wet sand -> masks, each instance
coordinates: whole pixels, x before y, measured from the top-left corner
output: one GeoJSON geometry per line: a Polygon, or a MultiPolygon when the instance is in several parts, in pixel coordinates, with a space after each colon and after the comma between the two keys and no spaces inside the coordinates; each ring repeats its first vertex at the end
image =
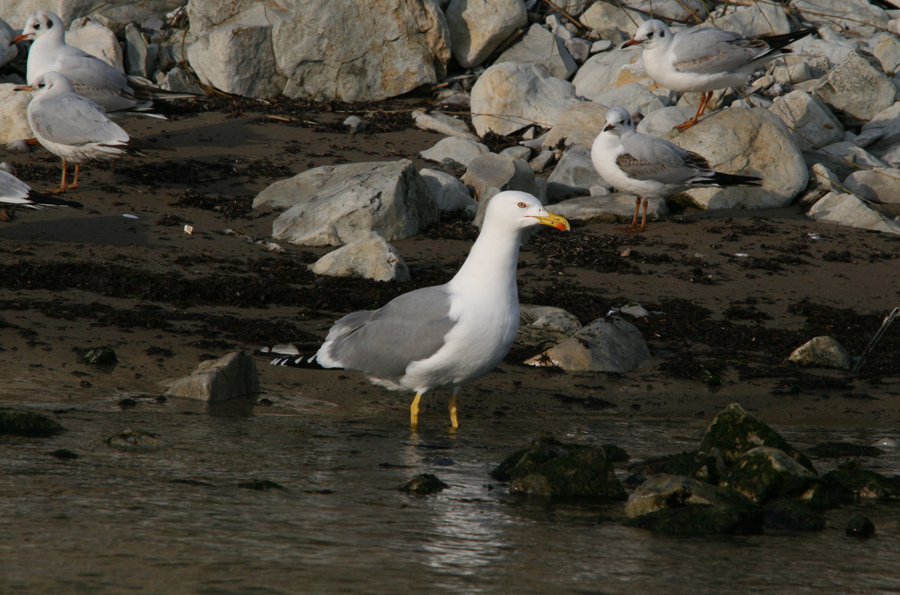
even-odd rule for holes
{"type": "MultiPolygon", "coordinates": [[[[399,293],[448,280],[462,261],[476,233],[469,223],[453,216],[418,237],[393,243],[411,268],[413,282],[400,284],[314,277],[306,267],[329,250],[281,243],[282,254],[247,240],[268,240],[277,210],[249,208],[253,197],[269,184],[319,165],[412,158],[419,167],[433,167],[417,155],[443,137],[409,127],[410,102],[381,105],[369,131],[349,136],[339,124],[353,109],[347,106],[281,106],[221,100],[213,108],[169,107],[169,120],[131,119],[122,124],[148,155],[84,167],[80,187],[65,196],[85,204],[84,210],[14,211],[13,221],[0,223],[0,402],[90,403],[113,410],[127,397],[148,408],[165,389],[160,382],[190,373],[202,359],[277,343],[316,343],[335,319],[352,310],[381,306],[399,293]],[[77,349],[112,346],[121,363],[106,371],[79,362],[77,349]]],[[[565,307],[586,323],[621,305],[637,301],[654,315],[637,323],[655,357],[652,365],[628,374],[572,374],[520,365],[532,352],[516,348],[496,371],[465,388],[460,396],[461,428],[500,419],[534,423],[537,433],[544,418],[709,420],[728,403],[737,401],[772,424],[833,428],[896,427],[900,420],[900,325],[890,328],[857,375],[837,370],[800,369],[783,361],[794,348],[816,335],[830,334],[858,357],[892,308],[900,306],[899,237],[812,222],[793,206],[771,211],[683,212],[655,222],[641,235],[622,234],[610,223],[577,225],[569,235],[547,230],[522,251],[519,273],[521,302],[565,307]]],[[[343,421],[361,419],[369,426],[393,427],[406,425],[411,396],[374,387],[358,374],[273,367],[260,355],[261,407],[291,413],[303,402],[302,414],[343,421]]],[[[59,160],[39,149],[28,155],[5,155],[23,180],[42,191],[59,183],[59,160]]],[[[435,429],[446,425],[446,395],[437,392],[425,399],[420,423],[435,429]]]]}

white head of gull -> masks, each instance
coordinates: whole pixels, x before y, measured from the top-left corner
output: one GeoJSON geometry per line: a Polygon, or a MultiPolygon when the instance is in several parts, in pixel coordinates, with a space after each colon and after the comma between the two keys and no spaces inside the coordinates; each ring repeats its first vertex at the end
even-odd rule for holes
{"type": "Polygon", "coordinates": [[[536,225],[548,225],[561,230],[571,229],[565,218],[548,212],[534,196],[523,192],[507,191],[494,195],[487,208],[482,229],[466,260],[454,278],[444,285],[423,288],[399,296],[378,310],[353,312],[335,323],[315,357],[319,364],[327,368],[343,368],[364,373],[375,383],[394,390],[405,389],[417,393],[410,409],[411,425],[417,427],[421,396],[432,390],[445,388],[451,392],[450,415],[452,428],[458,427],[456,396],[462,386],[488,373],[506,356],[516,336],[519,320],[519,309],[516,276],[519,247],[524,230],[536,225]]]}

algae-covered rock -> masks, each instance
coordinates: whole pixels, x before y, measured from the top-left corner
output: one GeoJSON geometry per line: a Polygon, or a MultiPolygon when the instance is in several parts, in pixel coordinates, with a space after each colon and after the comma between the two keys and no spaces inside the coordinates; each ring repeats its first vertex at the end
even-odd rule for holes
{"type": "Polygon", "coordinates": [[[530,447],[514,454],[503,461],[491,474],[494,479],[510,482],[510,493],[522,495],[567,499],[614,500],[624,500],[626,496],[625,490],[615,476],[613,467],[602,447],[573,444],[564,444],[552,438],[543,438],[534,441],[530,447]]]}
{"type": "Polygon", "coordinates": [[[732,464],[744,453],[759,446],[770,446],[784,451],[802,465],[811,471],[816,471],[808,458],[785,441],[783,437],[758,418],[748,413],[736,402],[727,407],[715,418],[703,437],[699,450],[700,454],[708,454],[716,447],[721,453],[726,463],[732,464]]]}
{"type": "Polygon", "coordinates": [[[55,421],[44,415],[28,411],[20,411],[8,409],[0,409],[0,435],[11,435],[33,437],[42,437],[55,435],[67,430],[55,421]]]}
{"type": "Polygon", "coordinates": [[[874,446],[857,444],[842,442],[822,442],[805,451],[809,454],[821,458],[873,457],[883,455],[886,451],[874,446]]]}
{"type": "Polygon", "coordinates": [[[848,490],[855,498],[869,498],[893,500],[900,500],[900,478],[894,477],[888,477],[874,471],[861,469],[838,469],[827,473],[821,479],[822,483],[830,490],[835,491],[848,490]]]}
{"type": "Polygon", "coordinates": [[[764,502],[776,498],[802,494],[818,480],[817,475],[799,463],[782,450],[766,446],[762,446],[747,451],[728,469],[719,485],[737,490],[757,502],[764,502]]]}
{"type": "Polygon", "coordinates": [[[713,484],[718,484],[720,478],[725,471],[725,465],[721,455],[716,449],[708,454],[701,454],[696,451],[680,453],[637,462],[627,466],[627,470],[633,474],[626,479],[626,485],[638,485],[650,477],[661,474],[677,475],[690,477],[713,484]]]}
{"type": "Polygon", "coordinates": [[[143,430],[127,429],[109,438],[105,441],[107,445],[121,450],[138,451],[143,451],[156,450],[162,448],[166,445],[157,435],[143,430]]]}
{"type": "Polygon", "coordinates": [[[238,483],[236,487],[259,491],[268,491],[273,489],[284,490],[285,488],[281,485],[270,480],[262,479],[254,479],[249,481],[238,483]]]}
{"type": "Polygon", "coordinates": [[[867,516],[860,514],[856,514],[849,522],[845,532],[847,536],[863,539],[871,537],[875,532],[875,525],[867,516]]]}
{"type": "Polygon", "coordinates": [[[437,493],[449,487],[449,485],[440,480],[438,477],[432,474],[425,473],[414,476],[410,481],[403,485],[400,489],[406,492],[421,495],[427,495],[437,493]]]}
{"type": "Polygon", "coordinates": [[[104,366],[114,366],[119,361],[115,352],[111,347],[100,347],[81,351],[80,357],[83,362],[91,365],[104,366]]]}
{"type": "Polygon", "coordinates": [[[614,463],[626,462],[630,460],[630,457],[626,450],[614,444],[604,444],[602,447],[606,456],[607,461],[614,463]]]}
{"type": "Polygon", "coordinates": [[[645,482],[630,495],[625,511],[629,519],[624,524],[667,534],[691,535],[718,534],[760,534],[763,526],[763,509],[744,495],[734,490],[714,486],[689,477],[670,475],[656,475],[645,482]]]}
{"type": "Polygon", "coordinates": [[[825,517],[815,512],[812,507],[792,499],[778,499],[765,503],[764,508],[764,525],[768,527],[798,531],[821,531],[825,529],[826,525],[825,517]]]}

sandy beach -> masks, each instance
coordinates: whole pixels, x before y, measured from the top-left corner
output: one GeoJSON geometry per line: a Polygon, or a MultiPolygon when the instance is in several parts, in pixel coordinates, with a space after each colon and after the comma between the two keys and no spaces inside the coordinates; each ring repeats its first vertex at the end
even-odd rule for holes
{"type": "MultiPolygon", "coordinates": [[[[166,108],[167,121],[135,117],[122,123],[146,155],[84,166],[79,187],[65,196],[84,204],[84,209],[16,210],[0,228],[0,401],[97,403],[114,410],[128,397],[140,406],[165,392],[161,382],[189,374],[201,360],[239,350],[255,353],[264,345],[291,342],[315,345],[336,318],[350,311],[381,306],[399,293],[449,280],[465,256],[477,231],[464,217],[447,217],[425,234],[394,244],[412,270],[408,284],[316,277],[306,267],[329,250],[280,243],[283,253],[266,249],[277,210],[249,208],[254,196],[270,184],[319,165],[411,158],[418,167],[434,167],[417,156],[443,137],[414,128],[408,112],[418,104],[415,99],[363,106],[227,100],[180,102],[166,108]],[[120,362],[112,370],[99,369],[80,362],[78,349],[112,346],[120,362]],[[351,136],[340,123],[353,112],[369,122],[368,130],[351,136]]],[[[653,316],[636,321],[654,357],[652,365],[626,375],[565,373],[520,364],[535,353],[515,348],[499,369],[464,389],[459,398],[462,429],[486,418],[538,419],[546,415],[609,418],[711,419],[723,406],[736,401],[775,424],[831,427],[896,426],[900,421],[900,326],[889,329],[856,376],[847,371],[801,368],[783,363],[792,350],[817,335],[834,336],[854,357],[860,355],[891,309],[900,306],[899,237],[812,222],[797,205],[770,211],[681,212],[653,222],[644,234],[622,234],[610,222],[575,226],[569,235],[545,229],[520,255],[519,288],[522,303],[562,306],[586,323],[625,303],[641,303],[653,316]]],[[[395,426],[407,423],[410,396],[373,387],[358,374],[273,367],[260,355],[261,406],[284,407],[284,394],[308,399],[317,415],[395,426]]],[[[21,179],[42,191],[59,183],[59,161],[41,148],[27,155],[5,155],[21,179]]],[[[446,395],[437,392],[425,399],[421,420],[424,425],[445,425],[446,395]]]]}

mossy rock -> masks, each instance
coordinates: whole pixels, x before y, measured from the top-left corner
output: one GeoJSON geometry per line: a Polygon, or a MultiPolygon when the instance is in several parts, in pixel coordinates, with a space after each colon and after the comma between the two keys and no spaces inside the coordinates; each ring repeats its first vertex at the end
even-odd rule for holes
{"type": "Polygon", "coordinates": [[[824,516],[814,511],[812,507],[793,499],[778,499],[765,503],[764,508],[764,522],[766,527],[790,530],[814,532],[824,530],[826,526],[826,520],[824,516]]]}
{"type": "Polygon", "coordinates": [[[728,470],[719,485],[741,492],[753,500],[760,503],[777,498],[803,494],[818,481],[818,477],[782,450],[771,447],[764,446],[752,449],[742,455],[728,470]]]}
{"type": "Polygon", "coordinates": [[[612,463],[621,463],[629,461],[630,457],[626,450],[616,445],[610,444],[604,444],[602,447],[605,453],[607,460],[612,463]]]}
{"type": "Polygon", "coordinates": [[[831,491],[839,493],[848,491],[856,498],[869,498],[891,500],[900,500],[900,478],[894,477],[888,477],[873,471],[853,468],[854,469],[839,469],[826,473],[821,479],[822,483],[831,491]]]}
{"type": "Polygon", "coordinates": [[[876,457],[885,454],[883,450],[874,446],[854,444],[845,442],[823,442],[807,450],[808,454],[821,458],[839,458],[862,457],[876,457]]]}
{"type": "Polygon", "coordinates": [[[30,437],[44,437],[56,435],[67,430],[63,426],[46,416],[38,413],[8,409],[0,409],[0,435],[10,435],[30,437]]]}
{"type": "Polygon", "coordinates": [[[106,444],[114,448],[131,451],[151,451],[160,449],[165,447],[166,443],[155,434],[142,430],[127,429],[105,440],[106,444]]]}
{"type": "Polygon", "coordinates": [[[442,481],[436,475],[426,473],[414,476],[410,481],[403,485],[400,489],[403,491],[419,495],[428,495],[437,493],[450,486],[442,481]]]}
{"type": "Polygon", "coordinates": [[[613,465],[607,458],[603,448],[594,446],[562,443],[552,438],[543,438],[534,441],[531,446],[508,457],[490,475],[500,481],[510,481],[510,494],[558,499],[578,499],[596,501],[624,500],[627,496],[623,487],[615,476],[613,465]]]}
{"type": "Polygon", "coordinates": [[[764,519],[763,509],[759,507],[731,508],[712,506],[687,506],[687,507],[663,509],[623,521],[625,526],[640,528],[667,535],[707,535],[716,534],[745,535],[762,534],[764,519]]]}
{"type": "Polygon", "coordinates": [[[90,365],[105,366],[114,366],[119,361],[115,352],[112,348],[104,346],[104,347],[95,348],[80,350],[80,357],[83,362],[90,365]]]}
{"type": "Polygon", "coordinates": [[[691,451],[673,455],[668,455],[631,464],[625,468],[633,474],[625,480],[626,485],[634,486],[639,485],[654,475],[663,474],[678,475],[690,477],[713,484],[717,484],[724,469],[724,463],[719,453],[701,454],[697,451],[691,451]]]}
{"type": "Polygon", "coordinates": [[[811,471],[816,472],[812,462],[802,453],[794,448],[779,434],[762,421],[744,410],[739,404],[733,403],[727,407],[716,417],[707,430],[701,442],[699,450],[700,454],[710,454],[715,448],[720,451],[726,463],[731,464],[746,452],[759,446],[770,446],[784,451],[799,463],[811,471]]]}

